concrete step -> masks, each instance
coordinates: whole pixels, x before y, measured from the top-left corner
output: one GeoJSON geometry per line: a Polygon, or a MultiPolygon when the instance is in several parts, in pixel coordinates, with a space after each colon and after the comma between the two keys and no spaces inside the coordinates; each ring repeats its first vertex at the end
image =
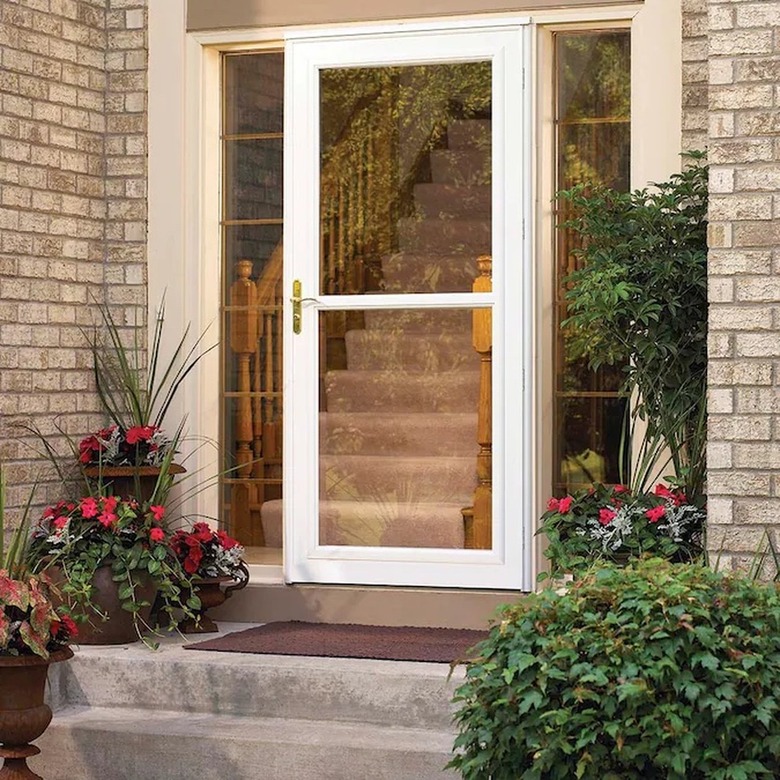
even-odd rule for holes
{"type": "Polygon", "coordinates": [[[464,254],[474,258],[480,255],[490,253],[491,243],[491,220],[487,218],[423,218],[407,217],[398,220],[398,234],[399,248],[406,252],[447,254],[464,254]]]}
{"type": "Polygon", "coordinates": [[[486,150],[490,148],[492,124],[491,120],[484,120],[470,119],[468,120],[451,120],[447,127],[448,148],[452,150],[475,148],[486,150]]]}
{"type": "Polygon", "coordinates": [[[424,780],[456,776],[453,772],[441,773],[449,758],[454,736],[449,730],[415,729],[365,724],[220,715],[126,709],[71,707],[58,712],[51,726],[38,742],[43,754],[29,761],[32,769],[50,780],[248,780],[364,780],[424,780]]]}
{"type": "Polygon", "coordinates": [[[391,333],[361,329],[348,331],[345,335],[348,370],[387,370],[436,373],[451,371],[472,371],[479,369],[479,356],[473,348],[471,334],[467,332],[458,334],[414,332],[391,333]]]}
{"type": "Polygon", "coordinates": [[[222,606],[213,610],[213,615],[222,628],[222,621],[239,621],[257,623],[290,620],[300,620],[312,622],[346,623],[463,628],[484,630],[500,605],[515,602],[523,595],[515,591],[339,585],[274,582],[262,582],[254,575],[246,589],[237,593],[222,606]]]}
{"type": "MultiPolygon", "coordinates": [[[[371,546],[463,549],[465,540],[461,509],[471,501],[426,503],[405,500],[396,505],[391,498],[386,501],[327,500],[320,503],[320,539],[323,544],[341,544],[371,546]]],[[[283,501],[266,501],[261,508],[261,516],[266,542],[274,545],[282,543],[283,501]]]]}
{"type": "Polygon", "coordinates": [[[474,456],[479,449],[476,443],[477,415],[476,411],[469,413],[388,413],[380,416],[373,412],[344,413],[324,412],[320,414],[320,451],[325,454],[429,456],[474,456]]]}
{"type": "Polygon", "coordinates": [[[492,177],[490,148],[484,150],[469,148],[465,149],[439,149],[431,151],[430,158],[433,183],[452,184],[463,186],[484,185],[490,184],[492,177]]]}
{"type": "Polygon", "coordinates": [[[327,397],[327,408],[329,412],[357,412],[368,411],[384,413],[403,412],[446,412],[450,413],[471,412],[478,407],[480,378],[479,370],[457,370],[444,372],[377,370],[345,370],[328,372],[324,380],[327,397]]]}
{"type": "Polygon", "coordinates": [[[471,292],[474,280],[479,274],[477,263],[478,253],[449,255],[426,253],[403,252],[383,257],[381,261],[385,292],[471,292]]]}
{"type": "Polygon", "coordinates": [[[450,184],[424,183],[415,185],[414,190],[415,200],[424,216],[434,218],[442,216],[489,216],[491,212],[491,187],[487,185],[461,186],[450,184]]]}
{"type": "MultiPolygon", "coordinates": [[[[218,715],[340,722],[357,722],[394,727],[448,729],[451,717],[451,700],[455,683],[446,679],[447,666],[440,664],[378,661],[374,660],[263,655],[185,650],[183,640],[173,636],[163,639],[159,650],[152,652],[139,642],[128,646],[78,647],[71,662],[54,666],[51,671],[52,707],[86,707],[132,711],[142,707],[151,718],[156,712],[176,711],[182,716],[203,713],[218,715]]],[[[223,633],[250,628],[251,624],[219,624],[223,633]]],[[[188,637],[195,642],[215,635],[188,637]]]]}

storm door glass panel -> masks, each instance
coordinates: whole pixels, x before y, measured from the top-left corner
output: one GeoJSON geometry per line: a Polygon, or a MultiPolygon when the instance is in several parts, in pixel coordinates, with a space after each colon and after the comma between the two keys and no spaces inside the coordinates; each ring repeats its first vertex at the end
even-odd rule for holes
{"type": "Polygon", "coordinates": [[[228,54],[223,57],[222,170],[223,205],[221,222],[223,260],[221,321],[222,339],[221,445],[224,458],[221,518],[246,548],[249,561],[259,563],[280,563],[282,538],[282,329],[283,61],[282,52],[267,51],[248,54],[228,54]]]}
{"type": "Polygon", "coordinates": [[[489,459],[481,461],[479,443],[487,421],[479,415],[481,393],[489,395],[491,365],[475,349],[472,337],[473,321],[491,317],[488,310],[461,309],[328,311],[320,313],[321,364],[324,370],[320,396],[319,544],[330,545],[438,548],[491,547],[488,541],[470,539],[475,491],[480,482],[489,485],[492,477],[489,459]],[[330,333],[343,331],[346,364],[328,361],[330,333]]]}
{"type": "Polygon", "coordinates": [[[483,522],[490,526],[490,460],[480,457],[479,410],[481,392],[490,401],[490,363],[481,373],[481,354],[474,348],[474,323],[482,323],[490,339],[490,309],[414,308],[414,298],[420,293],[472,293],[480,276],[483,292],[491,289],[489,258],[482,272],[477,260],[491,252],[491,62],[463,63],[322,70],[320,76],[321,155],[320,160],[320,285],[323,296],[408,296],[409,308],[333,310],[319,313],[320,402],[319,543],[323,545],[416,548],[491,548],[489,533],[476,542],[470,536],[475,492],[481,483],[486,493],[483,522]]]}
{"type": "Polygon", "coordinates": [[[320,73],[321,156],[320,161],[320,208],[321,218],[320,293],[327,294],[468,292],[472,289],[476,255],[490,252],[491,221],[491,62],[366,68],[323,69],[320,73]]]}
{"type": "MultiPolygon", "coordinates": [[[[556,189],[565,190],[579,184],[601,184],[625,191],[630,188],[630,34],[628,30],[557,33],[555,39],[557,101],[555,110],[557,165],[556,189]]],[[[555,489],[558,494],[570,492],[597,482],[617,483],[620,479],[621,437],[628,401],[621,392],[623,377],[622,366],[607,366],[593,372],[588,366],[588,356],[574,332],[559,327],[567,316],[565,279],[581,262],[573,253],[580,239],[573,231],[557,227],[555,324],[556,330],[555,417],[555,489]]],[[[566,201],[558,201],[556,224],[560,226],[574,215],[566,201]]]]}

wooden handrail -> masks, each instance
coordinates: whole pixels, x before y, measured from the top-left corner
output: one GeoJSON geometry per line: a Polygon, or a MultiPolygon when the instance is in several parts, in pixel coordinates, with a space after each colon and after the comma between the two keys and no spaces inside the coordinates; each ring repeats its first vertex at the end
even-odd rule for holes
{"type": "MultiPolygon", "coordinates": [[[[465,547],[473,549],[492,549],[492,311],[488,308],[475,308],[472,315],[472,338],[474,349],[480,356],[480,376],[477,431],[477,442],[479,449],[476,462],[477,486],[474,493],[473,506],[463,509],[465,537],[465,547]]],[[[492,292],[492,257],[484,254],[477,261],[480,274],[473,283],[473,292],[492,292]]]]}

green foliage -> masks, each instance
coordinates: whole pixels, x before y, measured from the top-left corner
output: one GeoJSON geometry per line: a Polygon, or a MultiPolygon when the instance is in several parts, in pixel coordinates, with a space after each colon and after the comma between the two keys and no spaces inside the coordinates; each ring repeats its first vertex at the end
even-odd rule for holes
{"type": "Polygon", "coordinates": [[[466,780],[588,780],[660,778],[671,780],[741,780],[780,777],[780,723],[776,682],[780,675],[780,596],[775,585],[762,584],[741,576],[726,576],[697,565],[646,559],[626,568],[607,566],[594,570],[561,593],[548,588],[504,609],[501,621],[477,650],[480,656],[469,665],[466,681],[457,691],[459,735],[456,740],[456,756],[451,763],[466,780]]]}
{"type": "MultiPolygon", "coordinates": [[[[689,503],[683,492],[658,484],[653,493],[634,493],[623,486],[598,484],[561,499],[551,498],[547,510],[542,516],[538,533],[546,534],[548,542],[544,552],[550,562],[553,575],[564,573],[575,574],[589,568],[597,560],[625,563],[632,558],[651,555],[678,562],[691,561],[701,555],[703,534],[706,512],[689,503]]],[[[539,579],[547,579],[544,573],[539,579]]]]}
{"type": "Polygon", "coordinates": [[[625,365],[627,392],[639,391],[634,413],[647,423],[648,440],[667,442],[676,474],[692,501],[701,500],[706,467],[705,458],[706,433],[707,239],[708,176],[702,153],[691,153],[692,166],[655,187],[624,194],[606,187],[581,185],[558,195],[573,206],[578,216],[564,225],[582,236],[583,247],[575,251],[583,266],[567,277],[569,317],[562,325],[570,330],[573,355],[586,357],[594,370],[605,364],[625,365]]]}
{"type": "Polygon", "coordinates": [[[104,409],[113,422],[125,431],[136,426],[161,428],[165,415],[184,380],[206,354],[215,348],[217,343],[200,352],[205,332],[188,348],[189,324],[166,362],[161,362],[161,354],[165,304],[163,300],[156,320],[148,366],[145,361],[146,349],[139,339],[143,331],[134,327],[132,344],[128,346],[108,304],[99,304],[98,308],[103,325],[102,329],[84,333],[92,354],[94,374],[99,398],[104,409]]]}

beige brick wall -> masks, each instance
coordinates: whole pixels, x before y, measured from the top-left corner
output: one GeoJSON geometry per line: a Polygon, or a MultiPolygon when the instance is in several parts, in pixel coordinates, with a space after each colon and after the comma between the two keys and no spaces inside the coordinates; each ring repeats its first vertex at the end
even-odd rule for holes
{"type": "Polygon", "coordinates": [[[766,530],[774,534],[780,524],[780,86],[780,0],[708,2],[709,147],[711,204],[710,209],[710,331],[708,488],[710,513],[709,546],[725,566],[744,564],[760,546],[766,530]]]}
{"type": "MultiPolygon", "coordinates": [[[[0,457],[7,466],[10,506],[19,506],[43,465],[20,439],[16,423],[31,422],[53,436],[55,420],[76,438],[100,423],[88,356],[80,329],[92,323],[91,299],[101,300],[109,288],[109,299],[134,312],[144,311],[145,183],[145,3],[125,0],[0,0],[0,457]]],[[[57,496],[56,484],[40,489],[40,501],[57,496]]],[[[119,310],[120,319],[136,319],[119,310]]]]}

